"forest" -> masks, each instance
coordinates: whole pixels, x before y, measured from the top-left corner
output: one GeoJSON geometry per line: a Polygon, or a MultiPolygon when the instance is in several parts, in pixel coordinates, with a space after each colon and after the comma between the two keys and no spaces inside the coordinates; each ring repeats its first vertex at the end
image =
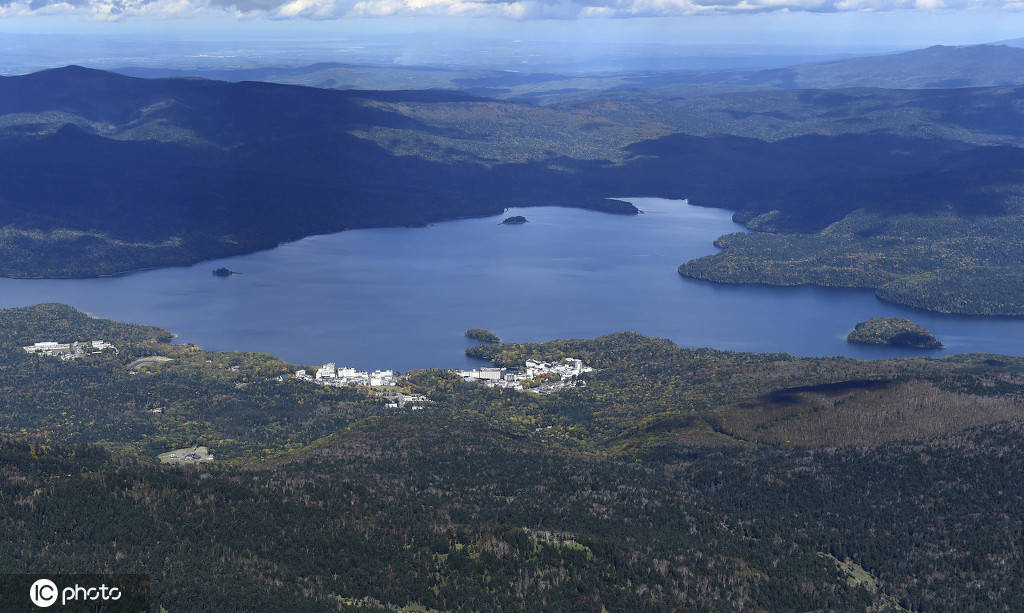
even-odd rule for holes
{"type": "Polygon", "coordinates": [[[326,388],[285,378],[296,367],[265,354],[215,353],[169,342],[166,330],[95,319],[61,304],[0,311],[0,493],[0,564],[11,572],[134,572],[152,575],[153,611],[285,609],[299,611],[476,611],[484,601],[494,611],[789,611],[1008,611],[1024,607],[1021,583],[1024,505],[1024,359],[988,355],[865,361],[681,348],[668,341],[629,334],[531,344],[482,344],[467,351],[501,366],[573,355],[595,367],[582,386],[547,396],[484,387],[442,371],[413,371],[405,386],[434,400],[424,411],[391,410],[364,388],[326,388]],[[70,361],[26,354],[19,346],[43,339],[65,341],[95,337],[115,343],[120,350],[70,361]],[[207,445],[218,460],[204,465],[161,466],[156,453],[193,444],[207,445]],[[133,372],[126,368],[137,356],[173,358],[133,372]]]}

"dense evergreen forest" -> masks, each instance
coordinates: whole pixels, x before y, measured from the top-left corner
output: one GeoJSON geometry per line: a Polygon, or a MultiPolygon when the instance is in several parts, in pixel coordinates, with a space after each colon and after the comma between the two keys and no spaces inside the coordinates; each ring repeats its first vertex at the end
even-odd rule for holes
{"type": "Polygon", "coordinates": [[[58,304],[0,311],[0,565],[12,572],[146,572],[153,576],[153,610],[552,611],[1013,611],[1024,607],[1022,544],[1024,508],[1024,359],[988,355],[870,362],[691,349],[633,334],[523,345],[484,344],[469,352],[508,366],[529,358],[579,357],[597,369],[581,376],[587,384],[546,396],[483,387],[442,371],[411,372],[404,388],[432,399],[423,411],[390,408],[363,388],[334,389],[281,377],[297,368],[264,354],[215,353],[168,343],[165,330],[98,320],[58,304]],[[114,343],[120,350],[71,360],[26,354],[19,346],[42,340],[84,340],[99,337],[114,343]],[[218,460],[204,465],[162,466],[154,457],[162,451],[194,444],[208,445],[218,460]],[[171,361],[129,368],[139,356],[170,356],[171,361]]]}

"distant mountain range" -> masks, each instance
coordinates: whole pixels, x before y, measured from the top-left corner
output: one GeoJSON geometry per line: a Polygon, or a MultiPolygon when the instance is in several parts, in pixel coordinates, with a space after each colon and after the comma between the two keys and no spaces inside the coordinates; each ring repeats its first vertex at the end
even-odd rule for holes
{"type": "Polygon", "coordinates": [[[782,68],[704,72],[684,71],[626,75],[620,88],[643,91],[647,94],[667,97],[700,95],[732,91],[754,91],[792,89],[884,88],[891,89],[940,89],[1019,85],[1024,83],[1024,49],[1008,45],[976,45],[972,46],[939,46],[899,53],[802,64],[782,68]]]}
{"type": "Polygon", "coordinates": [[[978,45],[974,46],[937,46],[902,53],[841,60],[830,62],[806,64],[784,69],[751,72],[740,78],[740,82],[752,85],[803,89],[849,87],[875,87],[900,89],[972,87],[1023,84],[1024,80],[1024,49],[1003,45],[978,45]]]}
{"type": "Polygon", "coordinates": [[[731,70],[701,70],[660,68],[646,71],[591,74],[560,74],[489,70],[446,69],[433,67],[367,66],[337,63],[318,63],[312,65],[193,71],[144,67],[125,67],[116,70],[120,73],[147,78],[193,76],[232,81],[255,80],[341,89],[376,88],[449,88],[492,97],[550,101],[573,98],[581,93],[620,88],[667,89],[673,93],[760,89],[819,89],[869,87],[907,89],[977,87],[1024,84],[1024,38],[997,44],[962,46],[937,46],[906,52],[811,63],[804,63],[782,68],[731,70]],[[675,91],[685,85],[683,92],[675,91]]]}
{"type": "Polygon", "coordinates": [[[1024,38],[1017,38],[1015,39],[1010,39],[999,41],[991,43],[997,45],[1005,45],[1013,47],[1024,47],[1024,38]]]}

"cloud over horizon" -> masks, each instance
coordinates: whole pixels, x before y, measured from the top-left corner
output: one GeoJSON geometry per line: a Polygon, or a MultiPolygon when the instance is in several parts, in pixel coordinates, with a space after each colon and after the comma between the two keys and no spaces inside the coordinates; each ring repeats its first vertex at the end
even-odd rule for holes
{"type": "Polygon", "coordinates": [[[499,17],[521,20],[548,19],[656,17],[771,12],[808,12],[812,13],[875,12],[898,10],[932,10],[1001,9],[1016,11],[1024,8],[1023,0],[0,0],[0,17],[68,13],[80,14],[96,20],[117,20],[132,16],[159,17],[185,16],[213,12],[226,12],[240,18],[261,17],[272,19],[336,19],[349,17],[436,16],[499,17]]]}

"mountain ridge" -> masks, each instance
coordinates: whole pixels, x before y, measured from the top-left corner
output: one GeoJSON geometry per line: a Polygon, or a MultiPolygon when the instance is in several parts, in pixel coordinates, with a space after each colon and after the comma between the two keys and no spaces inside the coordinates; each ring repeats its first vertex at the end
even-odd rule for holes
{"type": "Polygon", "coordinates": [[[500,214],[505,208],[547,204],[634,215],[637,208],[608,195],[637,194],[689,199],[696,205],[731,209],[754,233],[721,238],[733,248],[680,270],[715,282],[832,285],[875,288],[883,299],[944,312],[1016,315],[1024,312],[1024,292],[1013,289],[1022,269],[1017,240],[1003,229],[1019,224],[1024,86],[909,90],[862,89],[743,92],[700,98],[600,98],[593,102],[547,106],[477,98],[460,91],[341,91],[279,84],[181,79],[135,79],[74,67],[0,81],[0,213],[0,275],[63,277],[106,275],[255,251],[307,236],[355,228],[420,225],[443,220],[500,214]],[[852,253],[880,253],[860,267],[847,265],[852,253]],[[864,213],[875,220],[862,228],[864,213]]]}

